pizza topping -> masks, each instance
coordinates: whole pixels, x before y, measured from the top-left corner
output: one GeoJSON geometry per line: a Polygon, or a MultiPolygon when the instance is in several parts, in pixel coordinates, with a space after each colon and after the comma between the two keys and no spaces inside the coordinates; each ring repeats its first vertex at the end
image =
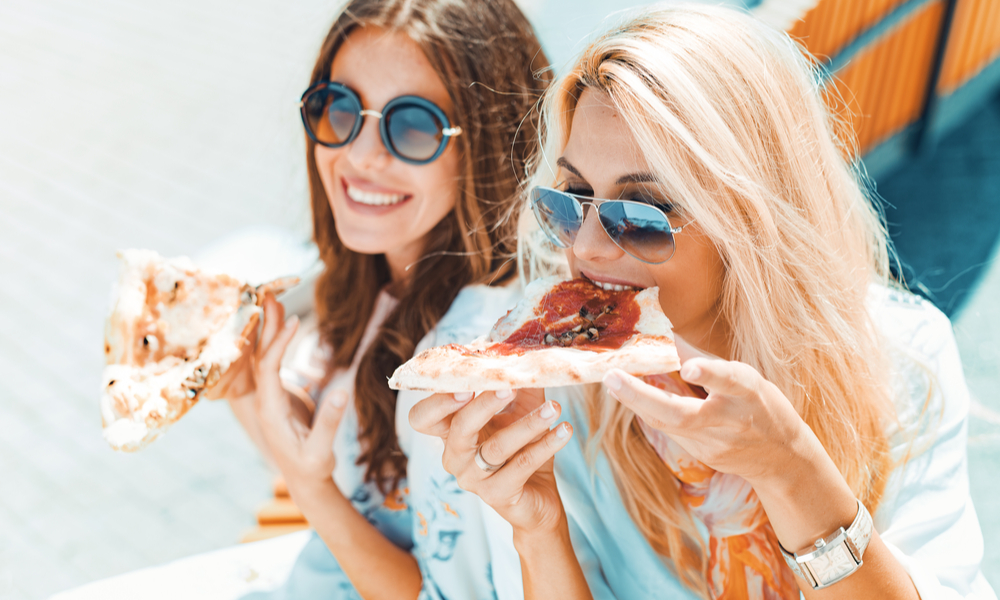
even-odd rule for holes
{"type": "Polygon", "coordinates": [[[590,281],[582,278],[559,283],[539,300],[530,319],[503,340],[486,349],[488,353],[498,355],[519,354],[525,351],[550,346],[581,348],[598,351],[619,348],[633,333],[641,312],[635,298],[637,291],[629,289],[617,290],[607,290],[595,285],[590,281]]]}
{"type": "Polygon", "coordinates": [[[489,333],[466,345],[451,344],[426,349],[396,369],[389,381],[390,388],[444,392],[476,391],[565,386],[600,382],[609,369],[618,368],[637,376],[677,371],[680,367],[669,320],[663,312],[656,287],[639,290],[604,289],[584,280],[567,282],[551,277],[533,281],[524,288],[521,300],[496,323],[489,333]]]}

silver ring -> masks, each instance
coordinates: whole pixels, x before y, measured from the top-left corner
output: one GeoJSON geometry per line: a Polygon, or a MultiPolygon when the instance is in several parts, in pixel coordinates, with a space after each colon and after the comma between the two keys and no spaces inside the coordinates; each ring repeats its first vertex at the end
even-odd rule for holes
{"type": "Polygon", "coordinates": [[[498,465],[494,465],[488,462],[481,455],[482,445],[480,445],[475,455],[475,462],[480,469],[487,473],[492,473],[497,471],[505,465],[506,460],[498,465]]]}

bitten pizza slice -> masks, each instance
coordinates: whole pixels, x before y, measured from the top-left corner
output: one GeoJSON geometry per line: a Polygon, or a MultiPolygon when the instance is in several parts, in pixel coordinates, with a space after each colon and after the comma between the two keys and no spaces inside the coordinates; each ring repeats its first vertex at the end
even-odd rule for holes
{"type": "Polygon", "coordinates": [[[100,402],[104,437],[115,450],[134,451],[145,446],[185,414],[240,356],[262,313],[261,305],[265,289],[278,292],[297,283],[295,278],[282,279],[256,288],[227,275],[199,272],[187,258],[166,259],[149,250],[126,250],[119,253],[121,264],[120,276],[114,292],[113,307],[106,324],[105,345],[106,365],[102,377],[103,391],[100,402]]]}
{"type": "Polygon", "coordinates": [[[614,291],[602,289],[583,277],[565,282],[553,277],[531,282],[525,289],[525,297],[496,324],[488,335],[465,346],[452,344],[425,350],[398,368],[388,382],[391,388],[444,392],[478,391],[524,388],[553,387],[599,382],[610,369],[618,368],[636,376],[665,373],[679,369],[680,365],[670,323],[659,305],[658,288],[614,291]]]}

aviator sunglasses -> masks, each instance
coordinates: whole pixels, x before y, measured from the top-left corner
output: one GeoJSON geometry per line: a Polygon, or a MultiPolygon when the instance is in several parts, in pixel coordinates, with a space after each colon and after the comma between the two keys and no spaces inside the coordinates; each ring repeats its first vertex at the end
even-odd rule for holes
{"type": "Polygon", "coordinates": [[[389,101],[380,112],[363,108],[358,94],[341,83],[322,81],[313,85],[303,93],[300,103],[301,116],[307,133],[312,140],[326,147],[337,148],[352,142],[360,132],[365,115],[378,118],[382,142],[391,155],[407,163],[418,165],[430,163],[439,157],[445,149],[449,139],[462,133],[461,127],[452,127],[443,111],[436,104],[417,96],[400,96],[389,101]]]}
{"type": "Polygon", "coordinates": [[[585,205],[592,205],[596,210],[602,227],[614,243],[627,254],[645,263],[658,264],[668,261],[675,252],[674,234],[681,232],[683,227],[672,227],[666,214],[661,208],[644,202],[629,200],[607,200],[584,197],[547,187],[535,187],[529,192],[532,209],[541,228],[555,245],[564,249],[572,247],[584,221],[585,205]]]}

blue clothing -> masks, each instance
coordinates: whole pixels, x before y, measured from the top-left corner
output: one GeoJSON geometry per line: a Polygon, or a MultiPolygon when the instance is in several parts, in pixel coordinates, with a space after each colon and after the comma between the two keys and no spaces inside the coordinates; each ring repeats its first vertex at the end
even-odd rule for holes
{"type": "Polygon", "coordinates": [[[569,524],[573,545],[595,600],[645,598],[697,600],[698,596],[689,591],[673,574],[637,528],[622,501],[607,459],[603,452],[598,452],[593,465],[589,464],[585,452],[585,445],[589,436],[588,421],[581,401],[584,387],[546,389],[546,396],[557,401],[564,407],[564,418],[574,425],[574,437],[556,456],[555,473],[569,524]]]}
{"type": "MultiPolygon", "coordinates": [[[[417,560],[424,581],[419,600],[492,600],[496,598],[491,571],[491,555],[483,521],[483,511],[493,512],[479,498],[460,489],[454,477],[443,470],[441,458],[444,444],[439,439],[419,434],[408,425],[409,408],[429,394],[403,390],[397,394],[396,430],[401,449],[408,457],[407,475],[392,498],[385,498],[372,483],[364,482],[363,467],[355,464],[359,453],[357,414],[350,403],[338,431],[334,446],[337,463],[333,479],[362,515],[400,548],[410,551],[417,560]]],[[[476,285],[463,288],[437,326],[416,346],[415,354],[427,348],[452,343],[467,343],[486,332],[520,298],[520,289],[476,285]]],[[[322,598],[360,600],[359,595],[322,540],[314,532],[298,558],[286,582],[278,589],[268,593],[258,592],[244,596],[244,600],[284,600],[322,598]]],[[[395,307],[395,301],[383,293],[360,347],[365,348],[383,319],[395,307]]],[[[301,373],[309,374],[310,357],[292,363],[307,364],[299,370],[283,371],[282,376],[317,396],[301,373]]],[[[334,377],[322,393],[336,388],[349,390],[353,401],[353,381],[357,365],[334,377]]]]}
{"type": "MultiPolygon", "coordinates": [[[[982,535],[969,493],[966,460],[966,443],[969,400],[950,323],[935,307],[913,295],[873,286],[869,303],[870,313],[884,335],[893,364],[896,407],[902,429],[894,422],[888,429],[893,458],[898,461],[915,449],[918,454],[894,470],[873,521],[883,541],[910,576],[923,600],[997,600],[980,569],[983,552],[982,535]]],[[[606,455],[600,450],[590,463],[585,451],[589,434],[582,387],[546,389],[546,396],[563,404],[563,419],[574,424],[574,438],[555,456],[555,475],[569,523],[572,541],[595,600],[652,598],[689,600],[697,598],[680,583],[638,530],[623,503],[606,455]]],[[[520,564],[512,543],[493,545],[495,581],[521,579],[520,564]]],[[[496,540],[509,539],[509,528],[489,527],[489,535],[496,540]]],[[[504,600],[523,600],[523,589],[499,596],[504,600]]]]}

